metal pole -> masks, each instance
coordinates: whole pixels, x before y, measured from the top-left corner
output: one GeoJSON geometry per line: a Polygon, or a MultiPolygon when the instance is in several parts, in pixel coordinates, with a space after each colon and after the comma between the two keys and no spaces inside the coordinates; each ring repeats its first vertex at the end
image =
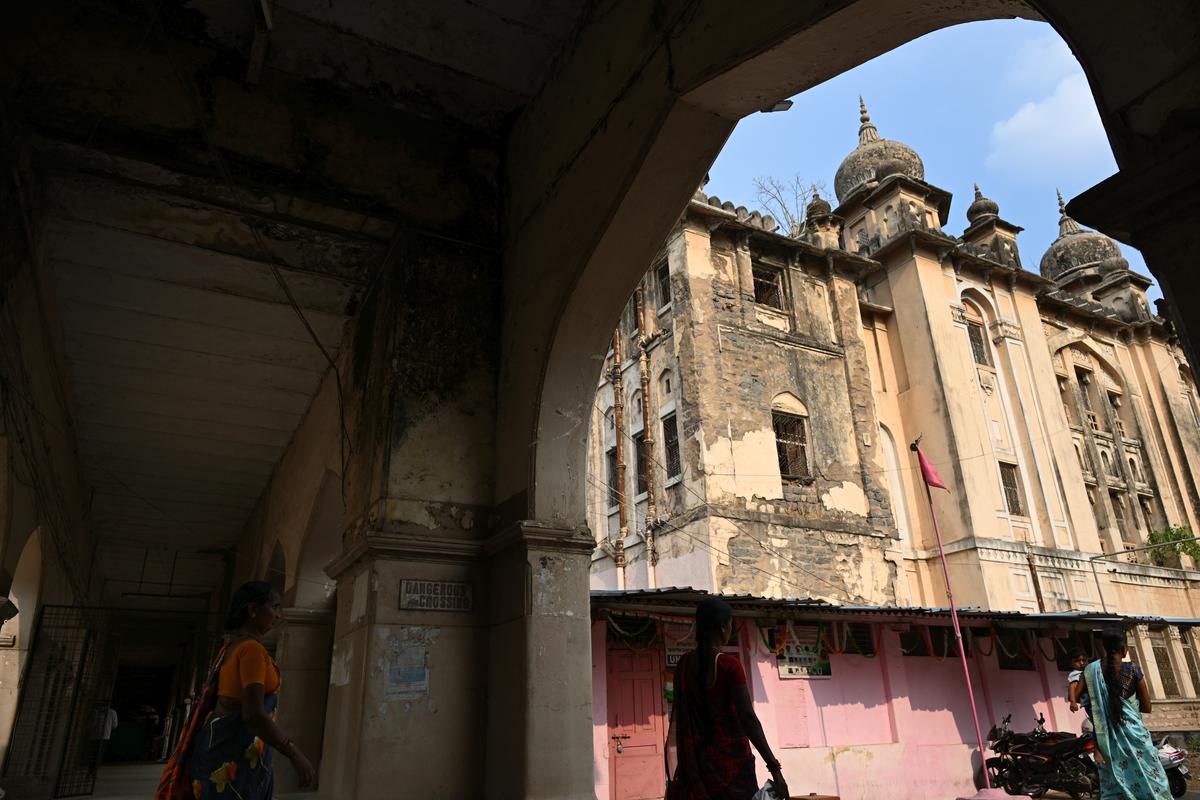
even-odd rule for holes
{"type": "Polygon", "coordinates": [[[959,620],[951,586],[945,554],[936,513],[934,509],[930,487],[925,483],[926,493],[938,547],[951,614],[952,622],[962,665],[979,749],[984,780],[986,789],[992,789],[986,763],[986,750],[980,726],[969,668],[964,649],[959,620]]]}

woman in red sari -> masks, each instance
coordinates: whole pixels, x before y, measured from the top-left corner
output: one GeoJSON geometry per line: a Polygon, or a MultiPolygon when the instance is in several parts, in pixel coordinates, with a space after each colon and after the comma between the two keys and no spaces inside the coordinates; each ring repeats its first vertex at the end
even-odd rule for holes
{"type": "Polygon", "coordinates": [[[698,603],[695,621],[697,648],[680,659],[674,675],[674,700],[668,737],[668,751],[676,753],[676,766],[668,790],[668,800],[750,800],[758,790],[754,759],[750,748],[751,742],[764,760],[771,774],[775,797],[786,799],[789,795],[779,762],[773,755],[753,707],[743,666],[736,657],[719,652],[732,633],[732,609],[718,598],[710,597],[698,603]]]}

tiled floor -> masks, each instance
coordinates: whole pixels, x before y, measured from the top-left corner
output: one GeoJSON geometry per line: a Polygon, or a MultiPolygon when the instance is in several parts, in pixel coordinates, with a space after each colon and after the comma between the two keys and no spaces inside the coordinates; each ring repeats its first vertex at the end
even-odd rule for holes
{"type": "Polygon", "coordinates": [[[117,764],[101,766],[97,776],[96,792],[92,797],[101,800],[149,800],[152,796],[163,767],[161,763],[149,764],[117,764]]]}
{"type": "MultiPolygon", "coordinates": [[[[96,800],[151,800],[163,767],[162,763],[124,764],[105,765],[100,768],[97,778],[96,790],[92,797],[96,800]]],[[[276,794],[274,800],[310,800],[316,796],[315,792],[302,792],[298,793],[276,794]]]]}

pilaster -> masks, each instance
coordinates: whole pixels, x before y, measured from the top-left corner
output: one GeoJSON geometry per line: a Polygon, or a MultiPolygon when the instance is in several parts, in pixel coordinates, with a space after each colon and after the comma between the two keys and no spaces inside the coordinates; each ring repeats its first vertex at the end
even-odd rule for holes
{"type": "Polygon", "coordinates": [[[589,560],[595,542],[587,530],[568,530],[533,521],[520,521],[487,540],[489,630],[486,787],[489,798],[581,800],[594,798],[592,739],[591,635],[589,589],[589,560]]]}
{"type": "MultiPolygon", "coordinates": [[[[334,613],[330,610],[317,610],[301,608],[286,608],[284,612],[284,623],[276,649],[275,659],[281,674],[277,723],[282,731],[295,742],[315,765],[321,761],[334,629],[334,613]]],[[[276,786],[280,791],[292,791],[298,788],[298,781],[291,764],[285,757],[275,760],[276,786]]]]}

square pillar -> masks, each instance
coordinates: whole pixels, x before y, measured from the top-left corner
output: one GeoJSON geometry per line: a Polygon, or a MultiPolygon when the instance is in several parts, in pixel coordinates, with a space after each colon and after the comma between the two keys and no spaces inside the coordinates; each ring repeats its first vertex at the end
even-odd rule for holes
{"type": "Polygon", "coordinates": [[[343,555],[326,569],[337,581],[337,603],[320,779],[320,800],[390,800],[395,797],[451,798],[495,795],[484,782],[488,604],[480,541],[432,531],[419,533],[372,531],[354,534],[343,555]]]}
{"type": "Polygon", "coordinates": [[[495,535],[487,544],[489,583],[489,631],[486,787],[488,800],[593,800],[592,634],[590,620],[589,561],[596,542],[586,530],[567,530],[524,520],[495,535]]]}
{"type": "MultiPolygon", "coordinates": [[[[316,766],[320,763],[330,674],[330,662],[334,630],[334,612],[287,607],[284,612],[285,621],[276,648],[275,659],[281,673],[281,682],[276,720],[281,730],[294,741],[316,766]]],[[[286,792],[298,789],[298,780],[290,761],[284,757],[277,757],[274,763],[277,790],[286,792]]]]}

